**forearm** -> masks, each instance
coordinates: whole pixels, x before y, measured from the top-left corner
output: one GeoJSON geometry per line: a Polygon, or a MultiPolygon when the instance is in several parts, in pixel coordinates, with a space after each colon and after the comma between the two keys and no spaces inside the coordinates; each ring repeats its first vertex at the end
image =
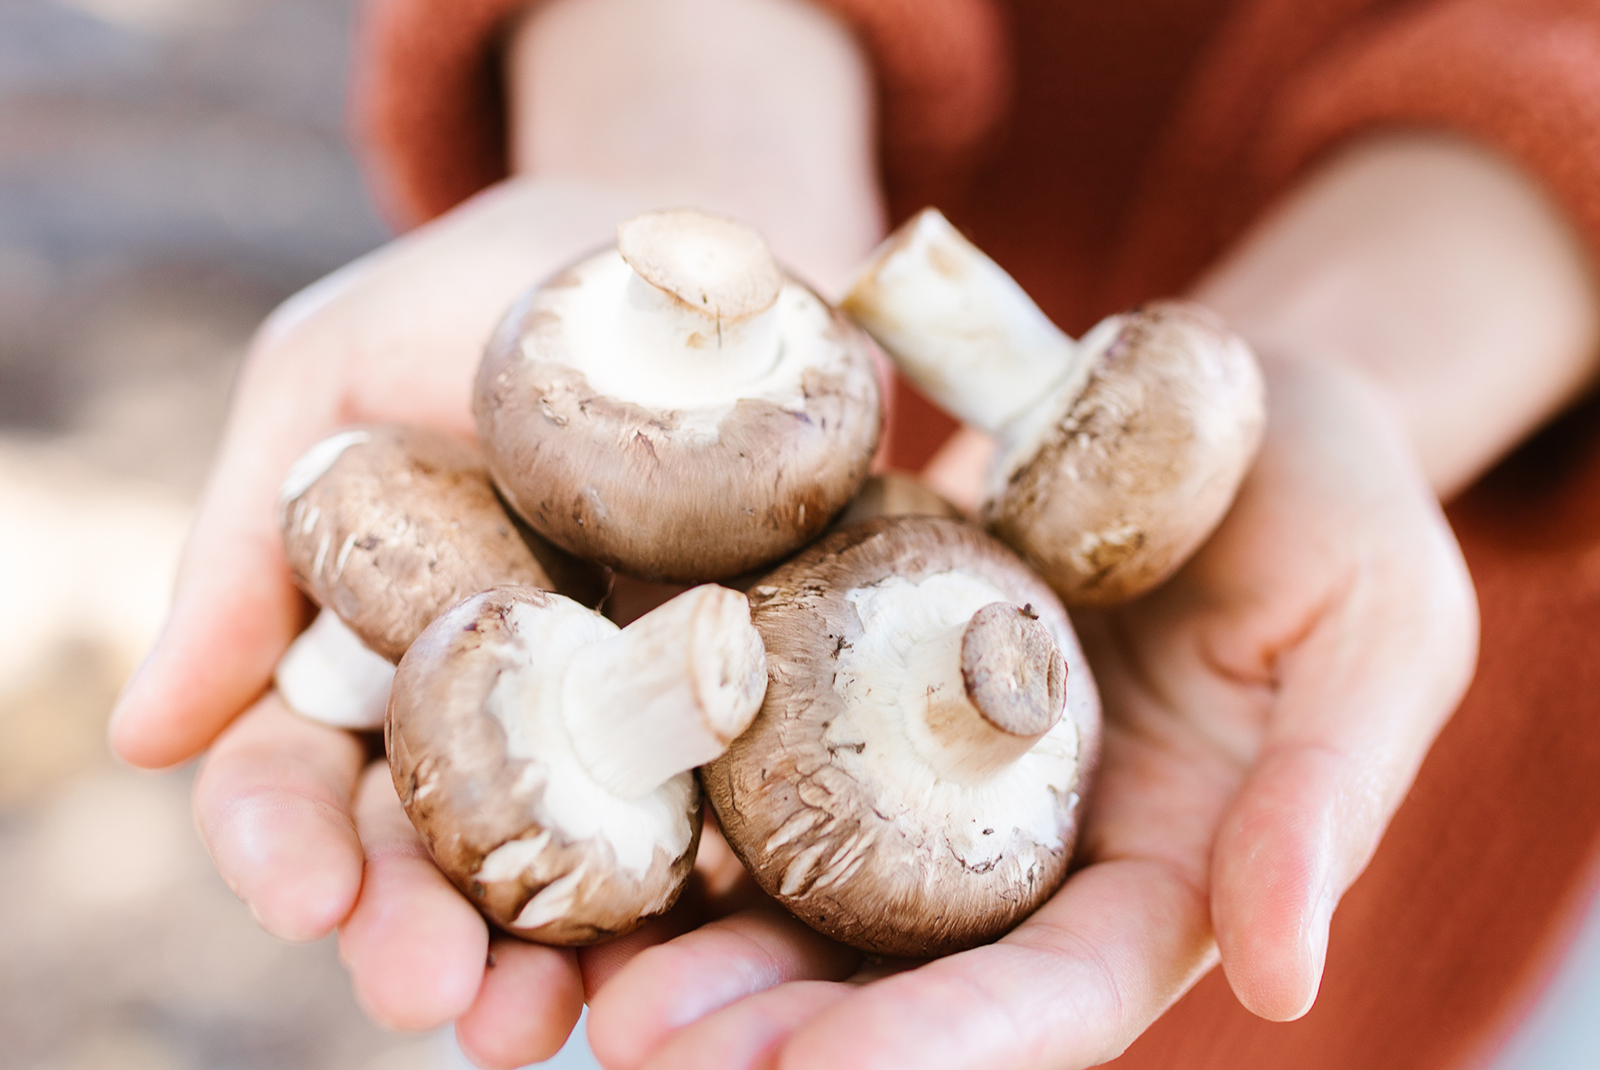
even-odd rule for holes
{"type": "Polygon", "coordinates": [[[695,204],[745,220],[765,232],[780,257],[826,286],[841,281],[878,239],[882,224],[873,146],[873,98],[869,65],[849,32],[821,9],[799,0],[558,0],[532,9],[513,32],[506,57],[513,170],[520,175],[578,180],[632,192],[658,204],[695,204]]]}
{"type": "Polygon", "coordinates": [[[1600,371],[1600,307],[1584,251],[1560,214],[1527,177],[1485,151],[1441,137],[1413,135],[1376,139],[1337,157],[1294,192],[1203,280],[1194,296],[1219,311],[1263,352],[1289,359],[1331,360],[1359,369],[1378,383],[1394,404],[1434,488],[1445,497],[1463,487],[1578,395],[1600,371]]]}

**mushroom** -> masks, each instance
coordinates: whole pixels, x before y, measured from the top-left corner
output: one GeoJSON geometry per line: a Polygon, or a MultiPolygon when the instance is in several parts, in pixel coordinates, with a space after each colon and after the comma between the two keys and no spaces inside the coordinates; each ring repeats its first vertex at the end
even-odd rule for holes
{"type": "Polygon", "coordinates": [[[883,516],[937,516],[955,519],[961,518],[960,510],[916,477],[901,471],[887,470],[871,476],[845,510],[837,516],[830,528],[830,532],[883,516]]]}
{"type": "Polygon", "coordinates": [[[1265,421],[1262,375],[1247,344],[1211,313],[1193,304],[1163,301],[1107,318],[1077,342],[1055,327],[1014,280],[930,207],[902,227],[875,252],[842,307],[887,350],[902,370],[940,406],[1001,440],[982,517],[989,529],[1022,553],[1069,604],[1108,605],[1137,596],[1163,581],[1195,551],[1222,519],[1257,450],[1265,421]]]}
{"type": "Polygon", "coordinates": [[[691,770],[720,753],[756,714],[767,682],[766,661],[743,594],[706,584],[667,602],[624,628],[560,595],[525,586],[504,586],[474,596],[435,620],[399,662],[385,734],[392,774],[400,798],[438,866],[491,921],[519,937],[550,944],[583,944],[617,936],[671,907],[692,869],[701,823],[701,796],[691,770]]]}
{"type": "Polygon", "coordinates": [[[498,501],[480,460],[469,446],[436,432],[394,425],[375,425],[342,431],[317,443],[293,464],[280,489],[279,520],[286,557],[298,585],[322,609],[315,621],[291,646],[277,666],[274,679],[287,704],[304,715],[346,728],[376,729],[383,723],[393,665],[431,620],[467,595],[506,582],[552,587],[552,572],[570,593],[597,596],[596,576],[515,523],[498,501]]]}
{"type": "Polygon", "coordinates": [[[690,209],[645,214],[619,226],[617,247],[585,259],[519,300],[487,348],[477,379],[474,410],[491,474],[507,500],[537,532],[572,553],[646,580],[688,583],[725,578],[776,560],[814,538],[859,489],[880,436],[880,396],[871,341],[807,287],[782,272],[759,234],[739,224],[690,209]]]}
{"type": "Polygon", "coordinates": [[[893,956],[928,956],[972,946],[1011,928],[1050,895],[1064,877],[1099,743],[1099,705],[1092,679],[1060,601],[1013,553],[972,525],[942,517],[880,518],[833,534],[774,571],[751,591],[752,617],[768,653],[769,683],[762,709],[749,729],[700,775],[728,842],[764,890],[815,929],[866,951],[893,956]]]}

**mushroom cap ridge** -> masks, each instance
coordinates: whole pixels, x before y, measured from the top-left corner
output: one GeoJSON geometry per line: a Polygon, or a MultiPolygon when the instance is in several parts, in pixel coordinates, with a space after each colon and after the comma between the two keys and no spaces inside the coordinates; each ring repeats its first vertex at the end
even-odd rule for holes
{"type": "Polygon", "coordinates": [[[546,944],[584,945],[624,934],[673,906],[691,873],[701,831],[702,796],[691,774],[680,774],[658,790],[684,806],[690,831],[684,850],[672,857],[658,847],[648,867],[638,874],[619,866],[611,846],[599,837],[573,838],[552,822],[539,757],[512,757],[506,727],[489,710],[491,695],[504,676],[518,668],[522,643],[513,631],[518,604],[544,609],[561,598],[535,587],[500,587],[474,596],[442,615],[421,635],[399,663],[384,734],[392,776],[402,804],[439,868],[489,920],[512,935],[546,944]],[[532,929],[513,927],[531,901],[564,878],[572,908],[564,915],[532,929]],[[485,860],[502,847],[526,843],[532,855],[501,880],[482,880],[485,860]]]}
{"type": "Polygon", "coordinates": [[[751,593],[752,617],[768,650],[769,685],[762,711],[726,754],[701,769],[701,780],[728,841],[762,888],[808,924],[835,939],[881,955],[912,956],[944,954],[986,941],[1011,928],[1052,894],[1066,873],[1085,793],[1099,754],[1099,706],[1091,675],[1059,601],[1009,550],[970,524],[941,518],[901,517],[873,520],[826,537],[758,583],[751,593]],[[1068,666],[1065,717],[1042,739],[1058,752],[1075,754],[1071,769],[1054,768],[1052,784],[1039,783],[1029,803],[1051,828],[1041,837],[994,822],[988,829],[943,827],[932,815],[936,806],[894,805],[844,768],[865,756],[867,745],[829,737],[829,726],[845,715],[835,658],[863,636],[863,625],[847,593],[893,576],[914,584],[956,569],[976,575],[1017,606],[1029,605],[1052,634],[1068,666]]]}
{"type": "Polygon", "coordinates": [[[286,557],[297,584],[320,606],[332,609],[368,647],[394,662],[437,615],[470,594],[498,584],[520,583],[549,588],[553,581],[537,555],[542,554],[554,571],[580,574],[561,552],[519,527],[497,497],[480,456],[468,445],[434,430],[398,425],[367,425],[337,435],[344,443],[323,469],[300,486],[292,476],[278,516],[286,557]]]}
{"type": "Polygon", "coordinates": [[[491,473],[507,502],[543,537],[578,556],[644,579],[688,583],[725,578],[769,563],[816,537],[865,481],[882,426],[872,341],[801,283],[788,279],[778,304],[798,306],[822,324],[821,341],[831,358],[799,374],[792,398],[745,396],[716,409],[658,409],[604,395],[568,358],[570,340],[563,325],[563,292],[577,286],[590,261],[616,255],[614,249],[575,266],[519,300],[502,322],[479,365],[473,408],[491,473]]]}

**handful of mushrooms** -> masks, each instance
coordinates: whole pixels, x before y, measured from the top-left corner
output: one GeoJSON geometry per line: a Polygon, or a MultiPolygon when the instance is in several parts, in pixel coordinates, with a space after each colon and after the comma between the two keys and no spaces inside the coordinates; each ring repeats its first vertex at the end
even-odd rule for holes
{"type": "Polygon", "coordinates": [[[442,871],[497,925],[528,940],[575,945],[619,935],[672,906],[692,869],[700,833],[702,782],[730,844],[768,893],[821,932],[875,953],[930,956],[994,938],[1034,910],[1064,878],[1099,743],[1098,694],[1058,597],[1101,602],[1157,583],[1198,544],[1225,508],[1260,433],[1260,383],[1247,349],[1205,314],[1172,305],[1129,315],[1076,344],[1054,329],[1011,281],[934,213],[921,216],[877,253],[846,307],[936,398],[1010,443],[987,519],[1044,577],[915,482],[866,477],[882,426],[873,344],[858,327],[777,266],[760,235],[727,219],[676,209],[622,223],[616,247],[582,260],[519,300],[497,330],[478,372],[474,405],[483,457],[439,436],[397,428],[356,428],[318,444],[288,474],[280,508],[286,551],[298,582],[324,611],[280,663],[277,682],[294,709],[341,725],[373,727],[386,703],[385,742],[398,795],[442,871]],[[573,558],[646,580],[697,585],[621,629],[592,608],[595,580],[573,558]],[[1152,386],[1195,376],[1205,380],[1174,401],[1152,386]],[[1129,469],[1157,439],[1171,456],[1129,469]],[[708,580],[751,584],[749,597],[708,580]]]}

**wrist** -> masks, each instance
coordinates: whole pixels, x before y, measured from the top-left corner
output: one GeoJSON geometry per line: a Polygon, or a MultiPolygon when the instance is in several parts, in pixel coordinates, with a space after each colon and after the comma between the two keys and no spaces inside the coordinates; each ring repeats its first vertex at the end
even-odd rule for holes
{"type": "Polygon", "coordinates": [[[527,11],[513,29],[506,56],[511,159],[516,174],[574,180],[626,191],[654,204],[691,204],[739,218],[763,231],[781,257],[826,286],[843,279],[880,236],[883,214],[876,178],[872,76],[867,60],[848,30],[820,7],[786,0],[555,0],[527,11]]]}
{"type": "Polygon", "coordinates": [[[1469,482],[1587,387],[1596,374],[1600,319],[1586,256],[1566,220],[1533,183],[1510,165],[1476,146],[1435,136],[1411,135],[1375,139],[1352,148],[1309,176],[1199,283],[1195,297],[1220,312],[1257,348],[1287,360],[1319,360],[1358,370],[1388,397],[1437,492],[1446,497],[1469,482]]]}

